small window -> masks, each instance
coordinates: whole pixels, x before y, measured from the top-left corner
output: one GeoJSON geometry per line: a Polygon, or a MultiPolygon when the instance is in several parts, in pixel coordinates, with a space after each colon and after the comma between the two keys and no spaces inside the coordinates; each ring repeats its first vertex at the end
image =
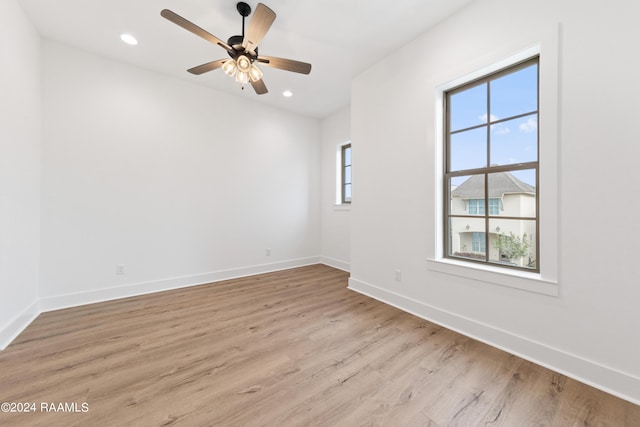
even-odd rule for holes
{"type": "MultiPolygon", "coordinates": [[[[468,207],[469,215],[485,215],[485,199],[470,199],[468,202],[468,207]]],[[[494,198],[489,200],[489,215],[499,215],[500,209],[500,199],[494,198]]]]}
{"type": "Polygon", "coordinates": [[[444,92],[445,125],[444,194],[444,253],[447,257],[539,272],[539,201],[538,124],[539,120],[538,101],[538,56],[444,92]]]}
{"type": "Polygon", "coordinates": [[[341,203],[346,204],[350,204],[352,197],[352,158],[351,151],[352,153],[351,143],[341,146],[341,203]]]}
{"type": "Polygon", "coordinates": [[[489,201],[489,215],[494,216],[495,216],[499,215],[500,211],[500,199],[496,198],[491,198],[489,201]]]}
{"type": "Polygon", "coordinates": [[[470,199],[468,203],[469,203],[469,215],[483,215],[485,214],[485,210],[484,199],[470,199]]]}
{"type": "Polygon", "coordinates": [[[472,251],[475,253],[479,253],[484,254],[486,251],[486,242],[485,233],[476,232],[472,232],[472,251]]]}

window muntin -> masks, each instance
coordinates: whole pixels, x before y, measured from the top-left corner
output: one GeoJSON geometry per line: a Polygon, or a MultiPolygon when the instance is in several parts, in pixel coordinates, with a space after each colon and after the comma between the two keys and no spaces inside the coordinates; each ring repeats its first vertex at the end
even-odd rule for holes
{"type": "Polygon", "coordinates": [[[445,93],[445,231],[444,235],[445,257],[488,263],[539,272],[538,191],[538,58],[536,57],[456,88],[445,93]]]}
{"type": "Polygon", "coordinates": [[[342,145],[341,150],[341,203],[346,204],[350,204],[352,197],[352,150],[350,142],[349,144],[342,145]]]}

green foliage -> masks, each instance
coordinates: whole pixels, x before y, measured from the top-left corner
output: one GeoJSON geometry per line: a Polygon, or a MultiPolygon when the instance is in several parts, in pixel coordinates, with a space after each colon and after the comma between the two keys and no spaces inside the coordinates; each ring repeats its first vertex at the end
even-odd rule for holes
{"type": "Polygon", "coordinates": [[[512,231],[508,235],[502,234],[497,236],[497,237],[494,241],[494,248],[498,250],[500,254],[504,255],[507,259],[515,259],[520,258],[528,254],[528,252],[530,245],[525,232],[522,237],[516,236],[512,231]]]}

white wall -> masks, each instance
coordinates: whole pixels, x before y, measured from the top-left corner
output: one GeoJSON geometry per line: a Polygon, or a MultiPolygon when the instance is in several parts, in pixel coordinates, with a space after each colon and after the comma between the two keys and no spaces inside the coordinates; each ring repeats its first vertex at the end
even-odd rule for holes
{"type": "MultiPolygon", "coordinates": [[[[356,78],[352,90],[352,138],[358,152],[353,171],[357,179],[357,195],[351,211],[351,287],[543,364],[640,403],[640,320],[636,238],[624,224],[636,223],[640,200],[634,193],[638,180],[636,119],[640,94],[635,55],[640,34],[637,22],[640,6],[632,1],[605,3],[549,0],[526,4],[504,0],[478,1],[356,78]],[[436,153],[434,111],[436,88],[524,48],[561,22],[560,46],[559,183],[559,297],[547,296],[428,270],[426,259],[432,256],[435,238],[436,153]],[[394,269],[402,270],[402,282],[394,281],[394,269]]],[[[542,223],[554,223],[554,218],[541,218],[542,223]]]]}
{"type": "Polygon", "coordinates": [[[44,118],[41,287],[43,310],[317,262],[320,251],[320,165],[319,120],[289,113],[106,59],[50,41],[44,43],[44,118]],[[124,265],[125,275],[116,275],[116,265],[124,265]]]}
{"type": "Polygon", "coordinates": [[[15,0],[3,0],[0,4],[0,351],[38,314],[37,299],[39,242],[40,224],[39,215],[40,193],[40,152],[42,117],[40,54],[41,48],[39,36],[27,19],[15,0]]]}
{"type": "MultiPolygon", "coordinates": [[[[322,173],[321,216],[322,221],[321,234],[322,262],[331,266],[349,271],[350,267],[350,206],[346,205],[340,206],[336,204],[336,156],[338,147],[351,140],[350,129],[350,108],[348,107],[334,113],[321,121],[321,169],[322,173]]],[[[356,152],[357,148],[353,146],[352,153],[356,152]]]]}

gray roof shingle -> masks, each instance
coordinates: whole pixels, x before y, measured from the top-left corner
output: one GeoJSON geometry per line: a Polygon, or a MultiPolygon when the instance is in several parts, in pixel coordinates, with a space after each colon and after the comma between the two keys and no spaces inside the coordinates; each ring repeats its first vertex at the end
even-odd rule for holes
{"type": "MultiPolygon", "coordinates": [[[[500,172],[498,173],[493,173],[489,175],[490,184],[489,189],[489,198],[500,198],[506,193],[518,193],[535,194],[536,188],[524,182],[517,178],[509,172],[500,172]]],[[[458,197],[462,199],[480,199],[484,198],[484,175],[473,175],[461,184],[451,193],[452,197],[458,197]]]]}

